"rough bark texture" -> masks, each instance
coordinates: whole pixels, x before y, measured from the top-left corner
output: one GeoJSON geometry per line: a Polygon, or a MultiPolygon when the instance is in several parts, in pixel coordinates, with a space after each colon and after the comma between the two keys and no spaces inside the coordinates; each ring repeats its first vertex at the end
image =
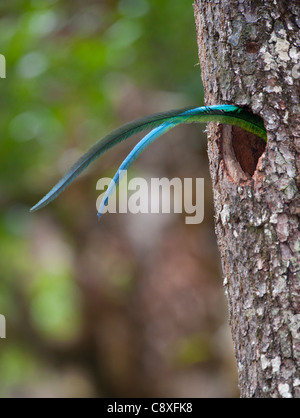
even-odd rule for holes
{"type": "Polygon", "coordinates": [[[225,290],[228,298],[230,322],[238,367],[241,397],[300,397],[300,235],[299,228],[300,200],[299,196],[300,134],[300,0],[285,1],[279,0],[218,0],[212,1],[196,0],[194,6],[197,29],[200,61],[207,105],[222,103],[245,105],[264,119],[268,134],[268,142],[266,148],[252,135],[244,134],[239,129],[210,125],[209,157],[214,193],[216,230],[223,266],[225,290]]]}

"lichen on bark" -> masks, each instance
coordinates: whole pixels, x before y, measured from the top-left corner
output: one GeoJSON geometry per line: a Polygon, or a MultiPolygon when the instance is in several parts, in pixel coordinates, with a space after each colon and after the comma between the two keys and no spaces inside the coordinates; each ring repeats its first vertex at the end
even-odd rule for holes
{"type": "MultiPolygon", "coordinates": [[[[216,232],[223,266],[225,290],[228,300],[230,323],[239,373],[239,384],[242,397],[300,397],[300,234],[299,227],[300,205],[299,189],[300,183],[300,80],[297,70],[300,60],[300,4],[298,0],[289,1],[277,0],[258,1],[242,0],[218,0],[212,1],[196,0],[194,5],[201,69],[207,105],[226,103],[246,106],[263,118],[268,134],[267,146],[260,158],[255,160],[256,167],[254,172],[246,173],[237,151],[230,151],[230,143],[243,141],[241,134],[233,129],[210,123],[208,152],[214,195],[216,232]]],[[[253,154],[253,148],[244,144],[243,153],[253,154]]]]}

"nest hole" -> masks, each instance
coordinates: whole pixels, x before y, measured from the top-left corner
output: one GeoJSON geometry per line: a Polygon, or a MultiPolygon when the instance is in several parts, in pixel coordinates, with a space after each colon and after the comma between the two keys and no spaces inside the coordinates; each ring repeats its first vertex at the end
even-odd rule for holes
{"type": "Polygon", "coordinates": [[[245,131],[241,128],[234,126],[230,126],[224,125],[223,130],[223,158],[227,172],[232,179],[239,184],[251,179],[255,173],[259,159],[264,152],[267,144],[260,138],[254,134],[245,131]]]}

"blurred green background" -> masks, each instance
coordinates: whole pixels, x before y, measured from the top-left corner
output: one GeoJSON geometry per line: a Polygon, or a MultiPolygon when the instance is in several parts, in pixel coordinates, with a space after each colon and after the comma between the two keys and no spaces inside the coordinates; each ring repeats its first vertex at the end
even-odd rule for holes
{"type": "Polygon", "coordinates": [[[99,138],[123,123],[154,112],[204,103],[197,51],[192,0],[101,0],[97,1],[61,0],[12,0],[0,5],[0,53],[5,55],[7,63],[7,79],[1,79],[0,200],[0,314],[5,315],[7,323],[7,338],[0,340],[0,397],[7,397],[156,397],[237,397],[236,374],[213,224],[212,196],[206,151],[206,138],[203,126],[178,127],[151,146],[132,167],[129,175],[143,177],[205,177],[205,221],[200,225],[184,225],[184,215],[154,215],[106,214],[99,223],[96,216],[97,180],[104,176],[112,176],[122,159],[137,141],[136,137],[114,149],[98,161],[53,203],[36,214],[29,214],[29,208],[43,196],[80,154],[99,138]]]}

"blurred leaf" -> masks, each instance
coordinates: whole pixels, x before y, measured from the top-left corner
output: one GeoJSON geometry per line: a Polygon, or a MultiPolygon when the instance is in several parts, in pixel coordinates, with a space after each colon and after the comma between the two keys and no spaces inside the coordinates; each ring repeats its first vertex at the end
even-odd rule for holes
{"type": "Polygon", "coordinates": [[[209,335],[203,334],[198,334],[181,340],[176,343],[174,355],[174,361],[176,365],[183,366],[206,362],[212,358],[212,350],[209,335]]]}

